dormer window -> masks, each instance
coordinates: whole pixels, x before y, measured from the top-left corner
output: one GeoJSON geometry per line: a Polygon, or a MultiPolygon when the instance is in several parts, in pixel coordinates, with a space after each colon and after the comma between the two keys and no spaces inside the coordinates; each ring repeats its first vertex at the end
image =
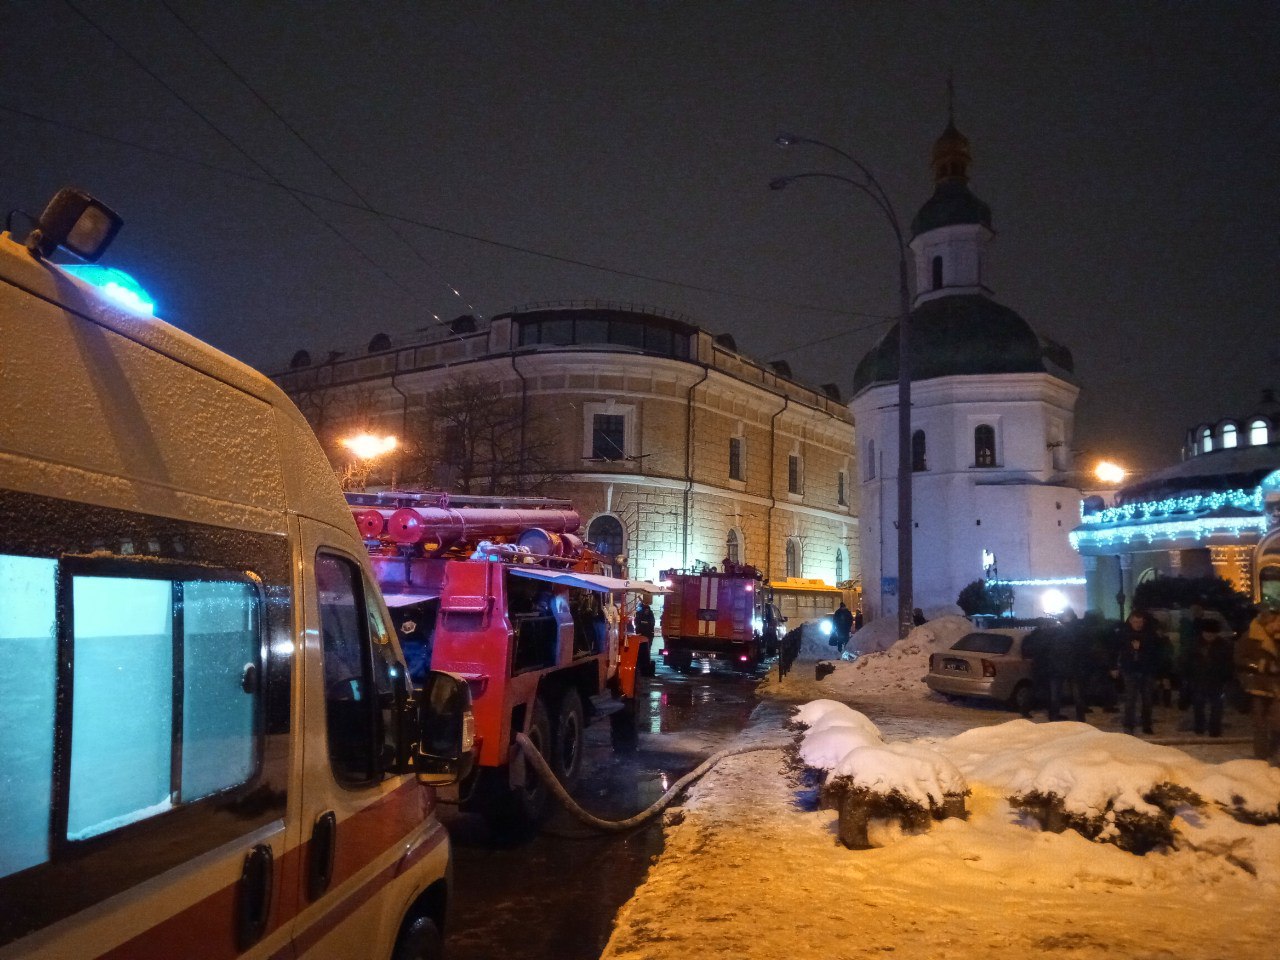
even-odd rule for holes
{"type": "Polygon", "coordinates": [[[1268,425],[1266,420],[1260,418],[1253,421],[1250,425],[1250,444],[1256,446],[1266,445],[1269,439],[1268,432],[1268,425]]]}
{"type": "Polygon", "coordinates": [[[1201,431],[1200,448],[1200,453],[1207,453],[1213,451],[1213,440],[1211,428],[1206,427],[1201,431]]]}
{"type": "Polygon", "coordinates": [[[1221,433],[1222,449],[1231,449],[1237,447],[1238,443],[1237,427],[1233,424],[1229,423],[1223,426],[1221,433]]]}

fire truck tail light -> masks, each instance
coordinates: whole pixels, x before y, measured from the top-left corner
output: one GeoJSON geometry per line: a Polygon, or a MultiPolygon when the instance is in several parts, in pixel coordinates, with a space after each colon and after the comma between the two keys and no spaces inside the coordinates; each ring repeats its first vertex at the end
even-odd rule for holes
{"type": "Polygon", "coordinates": [[[982,671],[983,678],[994,678],[997,672],[995,664],[987,659],[981,659],[982,671]]]}
{"type": "Polygon", "coordinates": [[[667,656],[669,651],[667,649],[663,648],[660,652],[663,657],[667,656]]]}
{"type": "Polygon", "coordinates": [[[750,658],[746,655],[741,655],[738,659],[742,662],[747,662],[750,658]]]}

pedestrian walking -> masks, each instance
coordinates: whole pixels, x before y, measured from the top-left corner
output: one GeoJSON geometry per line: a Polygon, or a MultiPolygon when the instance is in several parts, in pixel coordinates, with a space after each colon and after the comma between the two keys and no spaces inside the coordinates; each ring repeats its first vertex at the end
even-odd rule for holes
{"type": "Polygon", "coordinates": [[[1152,713],[1156,679],[1164,668],[1165,658],[1165,644],[1156,629],[1155,621],[1147,611],[1133,610],[1120,632],[1120,642],[1116,667],[1124,683],[1124,709],[1122,721],[1126,733],[1134,734],[1139,707],[1143,733],[1153,734],[1152,713]]]}
{"type": "Polygon", "coordinates": [[[1219,621],[1201,616],[1194,622],[1196,639],[1183,653],[1181,680],[1193,711],[1194,730],[1197,735],[1222,736],[1223,707],[1227,686],[1234,674],[1231,639],[1219,632],[1219,621]]]}
{"type": "Polygon", "coordinates": [[[835,647],[838,655],[843,654],[845,647],[849,641],[854,622],[853,615],[842,600],[832,615],[832,643],[835,647]]]}

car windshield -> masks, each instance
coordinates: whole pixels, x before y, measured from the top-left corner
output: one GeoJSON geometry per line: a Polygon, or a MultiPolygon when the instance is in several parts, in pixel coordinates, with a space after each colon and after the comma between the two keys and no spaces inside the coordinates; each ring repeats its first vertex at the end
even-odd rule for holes
{"type": "Polygon", "coordinates": [[[951,650],[996,654],[1007,654],[1011,649],[1013,642],[1013,638],[1005,635],[990,633],[972,633],[963,637],[952,646],[951,650]]]}

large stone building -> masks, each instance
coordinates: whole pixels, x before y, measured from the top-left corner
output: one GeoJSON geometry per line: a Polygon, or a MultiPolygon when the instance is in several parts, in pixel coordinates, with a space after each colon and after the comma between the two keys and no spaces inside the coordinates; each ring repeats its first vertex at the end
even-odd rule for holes
{"type": "MultiPolygon", "coordinates": [[[[834,584],[857,579],[859,546],[852,418],[832,385],[818,390],[794,380],[785,364],[762,365],[739,353],[728,336],[714,337],[685,319],[607,306],[529,308],[482,321],[459,317],[449,330],[399,346],[380,334],[362,356],[336,355],[317,365],[301,351],[290,369],[274,378],[310,419],[337,465],[344,459],[339,438],[357,430],[378,430],[421,445],[448,444],[448,434],[431,428],[433,399],[446,384],[466,384],[518,412],[518,428],[508,432],[506,462],[519,473],[551,479],[540,487],[544,494],[571,499],[584,518],[588,540],[623,558],[632,577],[656,578],[661,570],[731,559],[756,566],[772,578],[806,578],[834,584]]],[[[521,489],[521,476],[507,475],[504,492],[521,489]]],[[[485,493],[484,475],[470,491],[485,493]]]]}
{"type": "MultiPolygon", "coordinates": [[[[934,192],[910,224],[916,283],[911,319],[913,547],[914,603],[928,611],[951,607],[965,585],[984,576],[1013,584],[1017,615],[1035,615],[1064,602],[1083,609],[1083,565],[1067,539],[1078,518],[1079,492],[1069,481],[1077,385],[1072,381],[1072,356],[1066,348],[1040,337],[1020,315],[993,300],[984,282],[983,258],[993,233],[990,208],[968,189],[969,143],[951,124],[933,147],[934,192]]],[[[859,432],[864,605],[872,617],[895,612],[897,585],[898,374],[898,328],[896,323],[856,367],[852,408],[859,432]]]]}
{"type": "Polygon", "coordinates": [[[1247,415],[1198,424],[1187,431],[1181,463],[1146,475],[1119,490],[1109,505],[1098,497],[1086,501],[1081,523],[1071,537],[1084,559],[1091,605],[1117,616],[1126,598],[1131,600],[1139,583],[1161,576],[1220,577],[1244,594],[1280,599],[1280,404],[1269,389],[1256,409],[1247,415]]]}

